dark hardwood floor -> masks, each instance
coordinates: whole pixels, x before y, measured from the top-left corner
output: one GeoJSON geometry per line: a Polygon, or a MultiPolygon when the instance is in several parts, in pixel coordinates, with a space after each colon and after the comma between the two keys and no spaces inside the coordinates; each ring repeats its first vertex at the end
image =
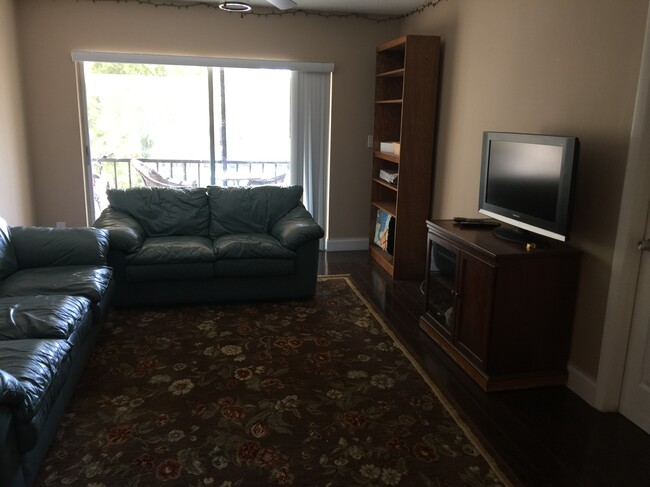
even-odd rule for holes
{"type": "Polygon", "coordinates": [[[320,253],[319,274],[348,274],[362,293],[376,308],[427,373],[484,444],[515,477],[514,481],[527,486],[650,486],[650,436],[618,413],[599,413],[566,387],[550,387],[517,391],[485,393],[419,329],[418,319],[425,302],[418,282],[392,281],[387,273],[371,262],[367,251],[320,253]]]}

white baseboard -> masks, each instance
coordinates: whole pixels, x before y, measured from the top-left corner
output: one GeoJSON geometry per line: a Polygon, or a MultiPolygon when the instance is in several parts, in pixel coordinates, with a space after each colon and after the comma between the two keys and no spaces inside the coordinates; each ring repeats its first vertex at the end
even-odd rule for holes
{"type": "Polygon", "coordinates": [[[570,363],[567,365],[568,373],[567,387],[593,407],[595,407],[596,389],[596,382],[595,378],[587,374],[583,371],[570,363]]]}
{"type": "Polygon", "coordinates": [[[328,238],[326,242],[326,251],[330,252],[343,251],[350,251],[367,250],[369,247],[369,238],[328,238]]]}

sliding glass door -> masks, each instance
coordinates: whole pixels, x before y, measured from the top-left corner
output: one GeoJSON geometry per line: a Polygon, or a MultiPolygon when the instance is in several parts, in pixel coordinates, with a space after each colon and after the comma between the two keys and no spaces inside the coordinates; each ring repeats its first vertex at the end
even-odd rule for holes
{"type": "Polygon", "coordinates": [[[89,172],[90,220],[94,220],[107,205],[106,189],[140,186],[197,187],[210,185],[233,186],[268,184],[286,185],[291,182],[290,145],[290,89],[291,71],[278,69],[223,68],[219,67],[100,62],[81,62],[83,102],[87,137],[87,160],[89,172]]]}

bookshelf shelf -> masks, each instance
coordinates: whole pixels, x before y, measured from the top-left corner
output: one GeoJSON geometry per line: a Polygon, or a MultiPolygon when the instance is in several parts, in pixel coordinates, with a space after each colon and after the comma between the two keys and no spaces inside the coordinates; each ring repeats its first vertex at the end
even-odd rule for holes
{"type": "Polygon", "coordinates": [[[400,156],[395,154],[384,152],[376,151],[375,150],[373,154],[375,158],[381,159],[392,162],[396,164],[399,164],[400,158],[400,156]]]}
{"type": "Polygon", "coordinates": [[[403,77],[404,75],[404,68],[399,68],[401,69],[397,69],[377,74],[377,77],[403,77]]]}
{"type": "Polygon", "coordinates": [[[371,203],[375,208],[383,210],[393,217],[396,217],[397,212],[395,203],[390,201],[372,201],[371,203]]]}
{"type": "Polygon", "coordinates": [[[391,184],[379,178],[373,178],[373,182],[374,182],[392,190],[395,191],[398,189],[396,184],[391,184]]]}

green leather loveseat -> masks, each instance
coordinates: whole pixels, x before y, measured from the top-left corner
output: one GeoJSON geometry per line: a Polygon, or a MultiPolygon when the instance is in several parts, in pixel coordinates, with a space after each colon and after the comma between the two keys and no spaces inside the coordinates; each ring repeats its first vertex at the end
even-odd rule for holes
{"type": "Polygon", "coordinates": [[[205,188],[137,188],[107,191],[109,206],[94,223],[95,227],[109,230],[110,239],[109,264],[113,267],[116,285],[115,306],[127,306],[312,297],[315,293],[318,261],[318,242],[324,232],[301,203],[302,186],[278,187],[271,186],[226,188],[213,186],[205,188]]]}
{"type": "Polygon", "coordinates": [[[55,435],[75,387],[98,337],[110,303],[112,288],[112,270],[105,265],[108,249],[108,235],[106,231],[90,228],[61,229],[40,227],[9,227],[0,217],[0,486],[26,487],[33,483],[49,446],[55,435]]]}

